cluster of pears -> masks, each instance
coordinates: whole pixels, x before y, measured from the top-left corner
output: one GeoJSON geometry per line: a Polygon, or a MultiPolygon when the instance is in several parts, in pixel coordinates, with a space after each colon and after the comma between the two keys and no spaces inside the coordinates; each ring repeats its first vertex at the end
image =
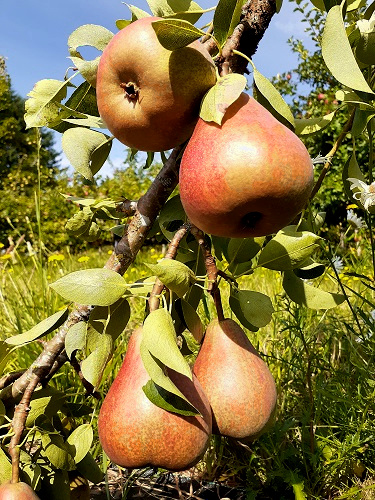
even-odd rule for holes
{"type": "Polygon", "coordinates": [[[140,347],[142,336],[142,328],[137,329],[131,336],[126,354],[121,368],[105,398],[100,411],[98,423],[99,438],[104,450],[112,461],[126,468],[138,468],[148,466],[160,467],[173,471],[185,470],[196,464],[202,457],[208,446],[209,436],[213,433],[246,441],[254,439],[267,429],[272,422],[276,404],[276,389],[274,380],[266,364],[259,356],[242,329],[231,318],[222,321],[214,320],[209,325],[193,368],[192,380],[172,370],[167,369],[170,378],[182,393],[201,414],[194,416],[185,416],[165,410],[153,404],[146,396],[141,388],[150,380],[141,358],[140,347]]]}
{"type": "Polygon", "coordinates": [[[200,104],[205,94],[216,82],[215,66],[204,45],[197,41],[183,48],[169,51],[160,44],[152,25],[157,17],[146,17],[133,22],[115,35],[103,52],[98,68],[96,92],[99,112],[112,134],[127,146],[144,151],[164,151],[189,140],[181,161],[180,176],[180,193],[183,206],[190,221],[204,231],[213,235],[227,237],[254,237],[272,234],[291,222],[306,205],[313,185],[313,167],[309,154],[300,139],[254,99],[245,93],[227,108],[221,125],[199,119],[200,104]]]}

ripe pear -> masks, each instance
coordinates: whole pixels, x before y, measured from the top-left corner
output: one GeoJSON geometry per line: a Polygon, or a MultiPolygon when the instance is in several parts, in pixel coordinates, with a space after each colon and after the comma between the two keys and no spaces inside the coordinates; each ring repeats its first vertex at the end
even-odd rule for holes
{"type": "Polygon", "coordinates": [[[225,319],[221,321],[215,319],[208,325],[204,340],[194,365],[193,372],[197,377],[211,405],[213,414],[213,432],[222,435],[244,441],[255,439],[271,425],[275,411],[277,395],[275,383],[267,364],[262,360],[242,329],[233,319],[225,319]]]}
{"type": "Polygon", "coordinates": [[[139,468],[149,466],[159,467],[175,471],[188,469],[198,462],[206,450],[212,427],[212,419],[210,406],[199,383],[194,377],[192,382],[189,378],[174,371],[169,374],[174,383],[201,414],[201,416],[184,416],[169,412],[156,406],[147,398],[141,388],[150,380],[140,356],[140,345],[142,337],[142,328],[138,328],[131,336],[122,366],[107,394],[100,411],[98,423],[99,438],[105,452],[114,463],[127,468],[139,468]]]}
{"type": "Polygon", "coordinates": [[[307,203],[313,184],[313,166],[306,148],[297,136],[280,122],[253,98],[243,92],[240,97],[227,109],[221,125],[199,119],[183,155],[180,170],[180,192],[182,204],[190,221],[202,230],[216,236],[245,238],[269,235],[288,225],[301,211],[307,203]]]}
{"type": "Polygon", "coordinates": [[[209,54],[200,42],[196,41],[186,47],[171,51],[167,50],[160,44],[151,23],[161,18],[153,17],[144,17],[132,23],[117,33],[104,50],[99,63],[96,88],[98,109],[109,130],[116,138],[129,147],[145,151],[162,151],[170,149],[184,142],[190,137],[198,118],[200,103],[206,91],[215,84],[216,78],[215,67],[209,54]]]}
{"type": "Polygon", "coordinates": [[[10,483],[12,482],[5,482],[0,487],[0,500],[39,500],[39,498],[28,484],[24,482],[10,483]]]}

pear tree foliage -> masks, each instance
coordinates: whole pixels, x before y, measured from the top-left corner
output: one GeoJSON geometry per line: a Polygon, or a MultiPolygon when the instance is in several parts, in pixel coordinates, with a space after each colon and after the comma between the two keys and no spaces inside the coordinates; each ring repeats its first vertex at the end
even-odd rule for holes
{"type": "MultiPolygon", "coordinates": [[[[52,314],[29,330],[9,337],[0,343],[0,366],[5,374],[13,351],[33,342],[46,340],[65,330],[64,354],[76,367],[93,395],[103,390],[113,354],[123,343],[123,334],[132,325],[132,304],[147,301],[158,282],[160,307],[146,315],[143,326],[142,360],[151,380],[143,389],[149,400],[167,410],[184,415],[194,415],[198,412],[166,375],[168,367],[191,378],[189,361],[198,350],[209,316],[207,304],[212,285],[197,241],[187,229],[173,257],[148,265],[149,275],[132,283],[116,271],[116,256],[104,267],[72,272],[50,284],[51,288],[65,299],[67,307],[52,314]],[[74,322],[68,312],[74,310],[74,303],[84,305],[89,313],[87,321],[74,322]]],[[[28,95],[25,107],[25,121],[28,129],[46,127],[61,133],[63,150],[74,168],[89,182],[93,182],[109,155],[114,138],[108,133],[96,107],[96,72],[100,56],[93,60],[85,60],[78,49],[87,45],[102,52],[114,35],[113,31],[123,29],[134,21],[151,15],[162,17],[152,24],[160,43],[170,51],[177,50],[203,37],[213,43],[212,53],[214,62],[225,56],[225,45],[236,36],[236,27],[243,18],[243,2],[236,0],[220,0],[213,12],[208,12],[196,3],[185,0],[148,0],[148,12],[129,4],[130,18],[115,20],[111,29],[89,24],[77,28],[68,38],[68,52],[74,71],[70,67],[61,80],[47,79],[37,82],[28,95]],[[196,26],[203,14],[211,15],[209,29],[196,26]]],[[[279,277],[284,297],[299,306],[323,311],[341,305],[347,298],[338,287],[328,290],[321,287],[321,277],[327,272],[323,238],[319,233],[325,214],[315,215],[307,205],[300,218],[275,234],[257,238],[234,239],[205,235],[205,241],[215,262],[218,286],[228,292],[223,300],[224,310],[230,310],[250,337],[272,322],[278,299],[257,290],[256,282],[264,271],[279,277]],[[253,277],[251,288],[243,278],[253,277]]],[[[362,2],[348,2],[337,5],[331,0],[313,0],[314,7],[324,13],[325,20],[321,44],[323,59],[329,71],[342,88],[337,94],[338,107],[329,114],[316,118],[295,118],[288,104],[275,87],[249,60],[249,77],[233,73],[221,74],[201,102],[200,118],[220,125],[227,109],[247,87],[253,86],[253,96],[301,138],[315,134],[329,126],[337,110],[345,110],[354,116],[347,130],[356,127],[352,142],[369,127],[375,115],[373,65],[375,61],[375,25],[373,4],[366,8],[362,2]]],[[[46,488],[57,498],[68,486],[69,473],[75,471],[94,483],[100,482],[104,476],[92,455],[93,433],[91,404],[77,405],[58,389],[47,386],[36,390],[32,395],[21,450],[20,465],[23,476],[35,489],[46,488]],[[31,453],[34,442],[38,453],[31,453]],[[54,485],[61,484],[60,492],[54,485]]],[[[98,200],[83,198],[74,200],[79,209],[66,223],[67,232],[92,242],[100,238],[99,219],[113,222],[113,233],[120,238],[125,234],[132,214],[120,211],[125,199],[98,200]]],[[[375,211],[372,181],[357,163],[354,148],[350,161],[342,168],[345,196],[356,203],[368,216],[375,211]]],[[[150,234],[161,241],[173,242],[178,228],[189,225],[178,194],[174,194],[161,209],[150,234]]],[[[3,440],[0,449],[0,483],[9,480],[11,475],[8,434],[3,440]]],[[[0,394],[0,424],[9,421],[4,389],[0,394]]],[[[146,156],[148,168],[154,163],[154,154],[146,156]]],[[[167,164],[169,152],[161,152],[162,161],[167,164]]],[[[248,57],[239,52],[236,57],[248,57]]]]}

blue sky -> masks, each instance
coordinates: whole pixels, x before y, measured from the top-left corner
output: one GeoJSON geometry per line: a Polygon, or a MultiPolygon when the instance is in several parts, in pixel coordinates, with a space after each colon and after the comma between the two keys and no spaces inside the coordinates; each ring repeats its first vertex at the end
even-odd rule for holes
{"type": "MultiPolygon", "coordinates": [[[[130,18],[128,7],[119,0],[65,0],[61,1],[47,0],[18,0],[17,2],[9,0],[0,0],[1,23],[0,38],[0,54],[6,57],[7,67],[15,91],[25,97],[37,81],[46,78],[62,79],[69,64],[67,44],[69,34],[82,24],[100,24],[116,33],[115,20],[130,18]]],[[[304,25],[299,14],[293,12],[293,3],[285,2],[279,14],[275,15],[268,30],[259,45],[258,51],[254,58],[254,62],[260,72],[269,77],[283,72],[296,66],[296,58],[291,52],[286,40],[291,36],[307,40],[304,34],[304,25]]],[[[116,141],[112,149],[111,158],[114,165],[120,165],[125,156],[124,147],[116,141]]],[[[196,0],[204,8],[215,6],[215,0],[196,0]]],[[[148,10],[145,0],[132,0],[138,7],[148,10]]],[[[105,175],[111,172],[111,165],[106,165],[100,172],[105,175]]],[[[61,150],[60,137],[56,136],[56,149],[61,150]]],[[[66,165],[66,160],[62,157],[62,163],[66,165]]]]}

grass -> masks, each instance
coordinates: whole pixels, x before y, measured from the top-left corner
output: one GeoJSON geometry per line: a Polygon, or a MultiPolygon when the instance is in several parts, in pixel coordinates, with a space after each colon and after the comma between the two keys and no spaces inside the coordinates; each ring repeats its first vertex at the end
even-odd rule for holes
{"type": "MultiPolygon", "coordinates": [[[[215,436],[204,459],[196,470],[202,478],[245,487],[248,499],[325,499],[338,498],[375,499],[374,413],[375,409],[374,328],[371,312],[375,308],[371,281],[357,275],[372,277],[371,259],[366,240],[363,236],[360,252],[357,243],[350,240],[341,252],[344,267],[337,275],[329,268],[320,280],[321,288],[336,292],[344,286],[351,302],[327,311],[312,311],[291,302],[283,291],[278,273],[262,269],[240,279],[240,287],[263,292],[271,296],[275,310],[271,323],[257,332],[248,332],[250,339],[267,361],[277,383],[279,398],[275,426],[252,444],[243,445],[215,436]],[[349,271],[358,274],[350,276],[349,271]]],[[[2,339],[25,331],[64,306],[64,301],[48,287],[49,283],[73,270],[102,267],[111,249],[94,250],[78,255],[71,254],[68,249],[59,253],[40,256],[27,253],[26,247],[21,247],[9,258],[3,255],[0,259],[0,335],[2,339]]],[[[129,333],[142,322],[144,315],[144,299],[134,298],[131,302],[132,316],[127,328],[117,341],[113,358],[105,370],[100,391],[106,392],[121,363],[129,333]]],[[[54,386],[65,393],[71,402],[88,402],[77,376],[67,364],[53,379],[54,386]]],[[[34,342],[15,351],[6,367],[7,371],[27,367],[41,350],[41,344],[34,342]]],[[[146,276],[149,271],[143,262],[156,262],[161,255],[161,249],[145,249],[124,278],[130,282],[146,276]]],[[[226,314],[231,315],[227,302],[229,286],[222,284],[226,314]]],[[[208,322],[207,310],[200,306],[199,312],[204,322],[208,322]]],[[[94,439],[93,455],[101,455],[100,445],[94,439]]],[[[88,401],[94,408],[94,423],[99,407],[99,403],[88,401]]],[[[214,315],[213,304],[208,300],[208,314],[214,315]]]]}

